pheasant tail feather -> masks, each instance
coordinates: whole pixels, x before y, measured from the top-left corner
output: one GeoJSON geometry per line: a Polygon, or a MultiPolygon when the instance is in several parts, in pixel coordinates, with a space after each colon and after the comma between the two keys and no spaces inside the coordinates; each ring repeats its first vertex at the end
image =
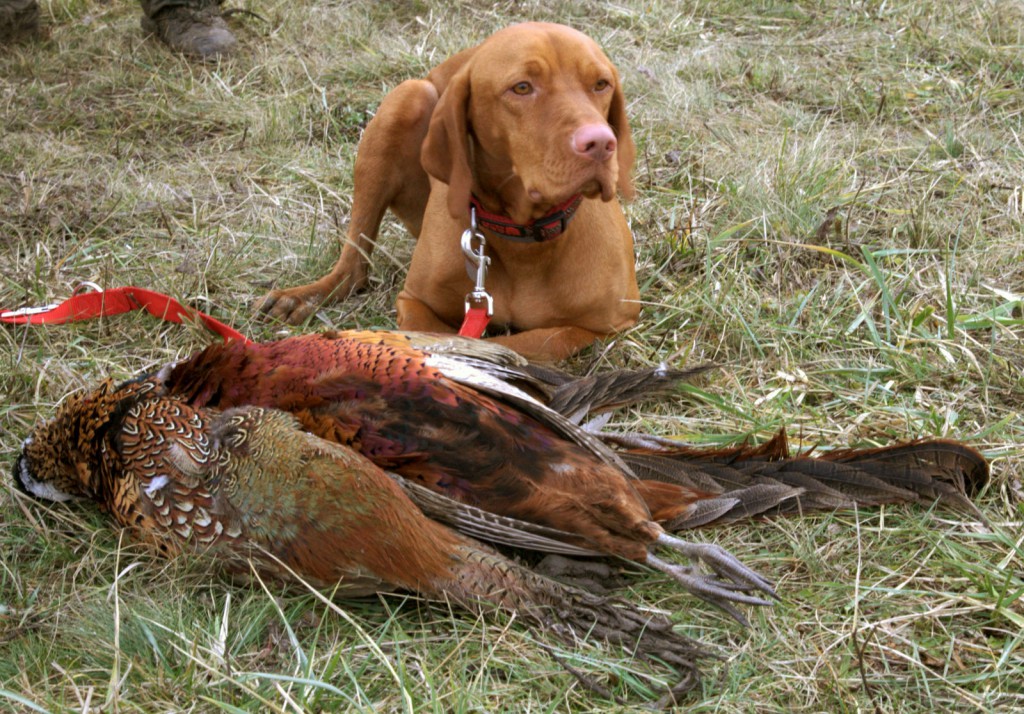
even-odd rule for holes
{"type": "Polygon", "coordinates": [[[940,503],[982,519],[981,513],[968,497],[986,484],[989,473],[987,461],[979,452],[959,442],[941,439],[906,443],[881,448],[836,450],[816,456],[789,455],[784,431],[763,446],[713,450],[702,450],[665,446],[625,451],[620,455],[638,477],[652,483],[638,486],[655,516],[672,531],[737,520],[758,515],[782,515],[863,505],[890,503],[940,503]],[[674,484],[678,489],[673,514],[669,493],[655,484],[674,484]]]}

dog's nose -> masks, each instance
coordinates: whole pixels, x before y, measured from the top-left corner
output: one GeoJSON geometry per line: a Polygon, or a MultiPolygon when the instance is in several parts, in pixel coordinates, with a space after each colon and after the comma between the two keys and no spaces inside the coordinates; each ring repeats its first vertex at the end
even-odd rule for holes
{"type": "Polygon", "coordinates": [[[578,128],[572,136],[572,145],[575,152],[581,155],[586,156],[597,162],[602,162],[608,159],[614,154],[617,144],[616,137],[609,126],[602,124],[587,124],[578,128]]]}

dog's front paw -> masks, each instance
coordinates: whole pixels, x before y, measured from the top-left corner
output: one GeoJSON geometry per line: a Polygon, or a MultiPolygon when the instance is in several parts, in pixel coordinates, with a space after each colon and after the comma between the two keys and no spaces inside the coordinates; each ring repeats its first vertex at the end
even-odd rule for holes
{"type": "Polygon", "coordinates": [[[322,297],[315,293],[310,293],[302,287],[280,290],[273,290],[255,304],[256,311],[260,313],[289,324],[296,325],[302,323],[322,305],[322,297]]]}

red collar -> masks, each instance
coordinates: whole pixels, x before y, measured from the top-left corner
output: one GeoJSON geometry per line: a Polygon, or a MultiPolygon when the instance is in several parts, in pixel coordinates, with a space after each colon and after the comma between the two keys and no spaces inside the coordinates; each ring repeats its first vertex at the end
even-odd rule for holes
{"type": "Polygon", "coordinates": [[[569,222],[582,202],[583,195],[577,194],[555,208],[548,213],[526,224],[515,223],[507,216],[486,211],[476,196],[471,194],[470,200],[471,206],[475,209],[478,227],[487,230],[508,240],[531,243],[549,241],[559,237],[566,229],[569,222]]]}

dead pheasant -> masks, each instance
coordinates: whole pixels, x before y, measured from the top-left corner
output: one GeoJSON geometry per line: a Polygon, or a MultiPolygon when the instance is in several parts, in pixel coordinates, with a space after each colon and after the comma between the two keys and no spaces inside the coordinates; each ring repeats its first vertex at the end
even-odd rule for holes
{"type": "Polygon", "coordinates": [[[945,500],[956,506],[972,507],[963,495],[965,482],[984,480],[988,465],[976,451],[954,441],[938,440],[875,450],[836,452],[817,459],[789,456],[782,438],[762,447],[712,451],[687,449],[651,438],[593,434],[575,424],[584,414],[633,400],[677,383],[688,373],[658,369],[573,380],[556,371],[525,365],[517,356],[488,343],[422,335],[381,332],[342,332],[300,336],[264,344],[230,343],[211,347],[151,377],[167,393],[197,408],[255,405],[289,411],[311,434],[353,448],[384,469],[400,474],[411,484],[475,509],[455,508],[442,499],[431,507],[422,493],[419,505],[459,530],[500,543],[564,553],[612,555],[647,564],[670,575],[698,596],[721,606],[742,621],[735,603],[767,604],[756,592],[775,597],[771,585],[717,546],[686,542],[665,532],[760,513],[887,501],[945,500]],[[520,528],[510,540],[489,530],[489,513],[539,526],[529,544],[520,528]],[[714,575],[664,561],[653,552],[658,548],[676,550],[709,566],[714,575]],[[626,449],[612,449],[607,442],[624,442],[626,449]]]}
{"type": "MultiPolygon", "coordinates": [[[[35,428],[14,467],[15,482],[32,496],[59,501],[82,497],[94,500],[119,523],[166,554],[202,551],[235,571],[257,570],[281,578],[297,578],[347,597],[401,589],[475,610],[490,607],[502,608],[571,642],[588,635],[619,643],[643,659],[668,663],[683,679],[668,695],[669,699],[696,681],[695,659],[702,653],[689,639],[674,633],[668,619],[548,580],[478,542],[426,517],[387,474],[358,453],[303,431],[293,416],[279,410],[249,406],[224,410],[191,406],[179,398],[164,395],[152,380],[137,380],[115,387],[109,380],[92,392],[69,397],[52,420],[35,428]]],[[[498,520],[491,523],[493,529],[515,530],[498,520]]]]}

